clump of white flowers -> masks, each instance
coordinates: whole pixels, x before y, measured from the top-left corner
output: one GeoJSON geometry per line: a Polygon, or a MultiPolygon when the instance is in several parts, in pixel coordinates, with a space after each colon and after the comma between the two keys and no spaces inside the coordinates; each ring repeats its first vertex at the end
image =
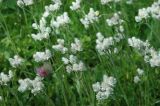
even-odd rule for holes
{"type": "Polygon", "coordinates": [[[155,51],[153,47],[150,47],[150,45],[148,41],[146,40],[145,42],[137,38],[133,37],[128,39],[129,46],[130,46],[136,49],[137,50],[141,51],[140,52],[144,57],[145,62],[149,63],[151,66],[152,67],[156,67],[160,66],[160,53],[156,51],[155,51]]]}
{"type": "Polygon", "coordinates": [[[101,4],[104,5],[108,4],[108,3],[112,2],[116,3],[121,1],[119,0],[101,0],[101,4]]]}
{"type": "Polygon", "coordinates": [[[90,8],[90,9],[89,13],[85,15],[85,17],[80,19],[81,23],[83,24],[85,28],[88,28],[90,24],[95,23],[93,22],[98,21],[99,16],[98,18],[99,15],[99,11],[94,11],[93,8],[90,8]]]}
{"type": "Polygon", "coordinates": [[[151,67],[157,67],[160,66],[160,53],[154,50],[154,49],[150,49],[150,56],[146,55],[147,58],[149,58],[149,61],[145,61],[150,63],[151,67]],[[150,57],[150,58],[149,58],[150,57]]]}
{"type": "Polygon", "coordinates": [[[33,34],[31,35],[34,40],[39,40],[40,41],[44,39],[48,39],[49,37],[50,32],[51,34],[51,28],[46,26],[47,22],[46,23],[46,18],[42,17],[40,21],[39,22],[39,26],[37,23],[33,23],[32,26],[34,29],[40,31],[36,34],[33,34]]]}
{"type": "Polygon", "coordinates": [[[53,12],[59,9],[62,4],[60,0],[53,0],[53,3],[55,4],[50,4],[49,6],[45,6],[45,12],[44,12],[42,17],[41,18],[38,25],[38,23],[33,23],[32,25],[33,29],[37,30],[39,32],[35,34],[33,34],[35,33],[31,34],[31,37],[35,40],[39,40],[40,41],[44,39],[48,39],[51,32],[51,28],[47,26],[47,23],[46,18],[53,12]]]}
{"type": "Polygon", "coordinates": [[[43,13],[43,17],[47,17],[53,12],[59,9],[62,4],[61,0],[52,0],[53,2],[54,3],[47,6],[45,6],[45,12],[43,13]]]}
{"type": "Polygon", "coordinates": [[[138,83],[141,79],[140,79],[144,73],[144,70],[138,68],[137,70],[136,70],[138,74],[134,77],[134,83],[138,83]]]}
{"type": "Polygon", "coordinates": [[[18,0],[17,3],[18,6],[21,7],[31,5],[34,3],[33,0],[18,0]]]}
{"type": "Polygon", "coordinates": [[[85,70],[85,66],[83,62],[77,59],[77,57],[73,55],[70,55],[69,58],[63,57],[62,56],[62,60],[66,66],[66,70],[68,73],[73,72],[84,71],[85,70]]]}
{"type": "Polygon", "coordinates": [[[30,78],[22,79],[21,79],[18,81],[20,85],[18,88],[18,91],[23,93],[24,92],[28,90],[30,90],[32,94],[36,95],[38,92],[39,94],[40,90],[41,92],[44,86],[44,84],[42,82],[43,79],[41,77],[37,76],[36,76],[34,80],[28,79],[30,78]]]}
{"type": "Polygon", "coordinates": [[[149,48],[150,46],[149,42],[146,40],[145,42],[135,37],[131,37],[133,38],[129,38],[128,41],[129,46],[130,46],[137,49],[138,50],[139,50],[143,51],[143,55],[144,54],[148,53],[150,48],[149,48]]]}
{"type": "Polygon", "coordinates": [[[139,22],[143,20],[141,19],[147,19],[149,17],[149,13],[148,9],[144,8],[140,9],[139,8],[138,14],[139,15],[135,17],[136,22],[139,22]]]}
{"type": "Polygon", "coordinates": [[[80,6],[81,0],[77,0],[74,2],[72,2],[72,5],[70,7],[71,10],[76,10],[80,8],[80,6]]]}
{"type": "Polygon", "coordinates": [[[13,76],[13,72],[10,70],[8,74],[8,75],[2,72],[0,74],[0,85],[7,85],[7,83],[11,80],[13,76]]]}
{"type": "Polygon", "coordinates": [[[99,31],[96,35],[97,36],[96,43],[96,50],[102,55],[108,52],[110,52],[111,45],[112,47],[116,42],[120,42],[121,39],[123,39],[123,35],[119,34],[117,36],[105,38],[104,37],[99,31]]]}
{"type": "Polygon", "coordinates": [[[67,24],[70,23],[71,20],[70,19],[67,12],[65,12],[61,15],[56,17],[56,19],[52,18],[51,23],[50,24],[53,29],[56,28],[58,28],[67,24]]]}
{"type": "Polygon", "coordinates": [[[74,54],[75,53],[82,51],[82,45],[80,40],[76,38],[74,39],[74,43],[71,43],[71,50],[74,54]]]}
{"type": "Polygon", "coordinates": [[[33,56],[34,60],[37,62],[45,61],[50,59],[52,55],[50,51],[51,50],[46,49],[45,52],[36,52],[33,56]]]}
{"type": "Polygon", "coordinates": [[[159,12],[160,8],[160,0],[158,0],[158,1],[153,3],[150,7],[139,9],[138,14],[139,15],[135,17],[136,22],[140,22],[144,19],[146,19],[150,17],[157,19],[160,19],[160,10],[159,12]]]}
{"type": "Polygon", "coordinates": [[[9,58],[9,63],[10,61],[11,66],[15,68],[21,65],[24,61],[20,56],[16,55],[12,58],[9,58]]]}
{"type": "Polygon", "coordinates": [[[109,26],[113,26],[120,25],[125,21],[121,19],[120,16],[121,12],[116,12],[118,13],[114,13],[114,14],[110,19],[106,19],[106,21],[108,25],[109,26]]]}
{"type": "Polygon", "coordinates": [[[116,83],[116,79],[114,77],[110,76],[110,77],[106,75],[103,76],[103,81],[101,82],[97,82],[92,85],[92,87],[94,91],[94,92],[98,93],[96,95],[97,100],[101,100],[108,99],[111,94],[113,94],[113,88],[114,88],[116,83]]]}
{"type": "Polygon", "coordinates": [[[65,53],[68,51],[68,47],[67,49],[64,45],[64,39],[57,39],[58,44],[57,45],[53,45],[52,48],[57,51],[59,51],[64,54],[65,53]]]}

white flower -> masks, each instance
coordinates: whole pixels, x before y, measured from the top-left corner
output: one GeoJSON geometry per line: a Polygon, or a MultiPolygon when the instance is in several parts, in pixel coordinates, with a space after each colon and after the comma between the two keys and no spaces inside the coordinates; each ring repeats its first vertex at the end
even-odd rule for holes
{"type": "Polygon", "coordinates": [[[31,24],[33,25],[31,26],[39,32],[35,34],[31,34],[31,37],[35,40],[39,40],[40,41],[44,39],[48,39],[51,32],[51,28],[49,27],[47,27],[47,23],[46,18],[53,12],[59,9],[62,4],[60,0],[53,0],[53,3],[55,4],[50,4],[49,6],[45,6],[45,10],[42,17],[41,18],[39,22],[39,24],[35,23],[31,24]]]}
{"type": "Polygon", "coordinates": [[[82,45],[79,39],[75,38],[74,41],[74,43],[71,43],[71,51],[74,53],[82,51],[82,45]]]}
{"type": "Polygon", "coordinates": [[[70,55],[69,58],[62,57],[62,60],[66,66],[66,71],[69,73],[75,71],[73,72],[84,71],[85,70],[85,66],[83,62],[78,60],[76,56],[72,55],[70,55]]]}
{"type": "Polygon", "coordinates": [[[157,19],[160,19],[160,10],[159,12],[160,8],[160,0],[158,0],[158,1],[153,3],[150,7],[139,9],[137,17],[136,15],[135,18],[136,22],[139,22],[143,20],[144,19],[146,19],[150,17],[157,19]]]}
{"type": "Polygon", "coordinates": [[[77,59],[77,57],[73,55],[70,55],[69,58],[70,63],[72,64],[76,63],[77,59]]]}
{"type": "Polygon", "coordinates": [[[63,54],[67,52],[69,50],[65,47],[64,46],[64,39],[57,39],[58,44],[56,45],[54,45],[51,47],[57,51],[59,51],[63,53],[63,54]]]}
{"type": "Polygon", "coordinates": [[[45,61],[50,59],[52,55],[51,54],[50,50],[46,49],[45,52],[36,52],[33,56],[34,60],[37,62],[45,61]]]}
{"type": "Polygon", "coordinates": [[[9,58],[9,63],[10,61],[11,66],[15,68],[22,64],[23,61],[24,63],[24,61],[20,56],[16,55],[12,58],[9,58]]]}
{"type": "Polygon", "coordinates": [[[53,12],[59,9],[62,4],[60,0],[52,0],[54,4],[50,4],[49,6],[45,6],[45,12],[43,13],[43,17],[47,17],[53,12]]]}
{"type": "Polygon", "coordinates": [[[34,3],[33,0],[18,0],[17,3],[17,5],[21,7],[25,5],[25,6],[32,5],[34,3]]]}
{"type": "Polygon", "coordinates": [[[35,95],[41,91],[42,91],[42,90],[44,86],[44,84],[42,82],[42,78],[38,76],[36,76],[34,80],[28,79],[30,78],[22,79],[21,79],[18,81],[20,85],[18,88],[18,91],[23,93],[24,92],[28,90],[31,90],[31,93],[35,95]]]}
{"type": "Polygon", "coordinates": [[[145,73],[144,72],[143,70],[138,68],[137,71],[139,76],[141,76],[145,73]]]}
{"type": "Polygon", "coordinates": [[[121,25],[124,21],[121,19],[120,18],[119,14],[120,16],[120,12],[118,13],[114,13],[114,14],[110,19],[106,19],[106,21],[109,27],[110,26],[121,25]]]}
{"type": "Polygon", "coordinates": [[[24,79],[25,80],[22,79],[18,80],[18,81],[20,85],[18,88],[19,93],[20,92],[24,92],[29,89],[31,88],[31,80],[28,78],[24,79]]]}
{"type": "Polygon", "coordinates": [[[100,86],[100,82],[95,82],[97,83],[92,84],[92,89],[93,87],[94,92],[98,92],[101,88],[100,86]]]}
{"type": "Polygon", "coordinates": [[[109,77],[106,75],[103,76],[103,80],[100,84],[100,82],[96,82],[96,83],[92,85],[94,92],[98,93],[96,95],[97,100],[101,100],[106,99],[113,93],[113,87],[114,87],[116,83],[116,79],[113,77],[109,77]]]}
{"type": "Polygon", "coordinates": [[[147,48],[151,45],[147,42],[149,41],[144,42],[141,40],[137,38],[133,37],[128,39],[129,46],[130,46],[139,50],[144,49],[149,49],[147,48]]]}
{"type": "Polygon", "coordinates": [[[139,22],[143,19],[147,19],[149,16],[149,14],[146,8],[141,8],[143,9],[139,9],[138,14],[139,15],[135,17],[136,22],[139,22]]]}
{"type": "Polygon", "coordinates": [[[35,40],[39,40],[40,41],[44,39],[48,39],[49,37],[50,32],[51,34],[51,28],[46,26],[47,22],[46,23],[46,18],[42,17],[39,22],[39,26],[37,23],[33,23],[32,26],[33,28],[39,31],[37,34],[31,34],[31,37],[35,40]]]}
{"type": "Polygon", "coordinates": [[[32,86],[31,93],[33,93],[35,95],[38,93],[43,89],[44,85],[42,82],[42,78],[38,76],[33,80],[32,80],[31,84],[32,82],[32,86]]]}
{"type": "Polygon", "coordinates": [[[69,19],[68,14],[69,13],[65,12],[61,15],[56,17],[56,19],[53,18],[51,21],[50,26],[53,28],[58,28],[65,25],[66,24],[70,23],[70,17],[69,19]]]}
{"type": "Polygon", "coordinates": [[[139,76],[135,76],[134,79],[134,83],[138,83],[140,80],[139,76]]]}
{"type": "Polygon", "coordinates": [[[149,62],[152,68],[153,67],[160,66],[160,54],[153,50],[150,51],[151,55],[150,53],[151,57],[150,59],[149,62]]]}
{"type": "Polygon", "coordinates": [[[64,57],[62,57],[62,62],[63,60],[64,64],[67,64],[65,65],[69,64],[69,59],[68,59],[64,57]]]}
{"type": "Polygon", "coordinates": [[[85,17],[80,19],[81,23],[86,27],[84,28],[88,28],[90,24],[95,23],[93,22],[98,21],[99,11],[94,11],[93,8],[90,8],[90,10],[88,14],[86,15],[85,16],[85,17]]]}
{"type": "Polygon", "coordinates": [[[2,71],[0,74],[0,85],[7,85],[7,84],[13,77],[13,72],[10,70],[8,75],[3,73],[2,71]]]}
{"type": "Polygon", "coordinates": [[[110,46],[114,45],[114,39],[111,37],[107,38],[103,38],[105,37],[99,32],[99,34],[98,32],[96,36],[97,36],[96,44],[96,48],[100,54],[104,54],[107,49],[109,49],[110,46]]]}
{"type": "Polygon", "coordinates": [[[72,10],[76,10],[80,8],[80,6],[81,0],[77,0],[74,2],[72,2],[72,6],[70,6],[71,11],[72,10]]]}

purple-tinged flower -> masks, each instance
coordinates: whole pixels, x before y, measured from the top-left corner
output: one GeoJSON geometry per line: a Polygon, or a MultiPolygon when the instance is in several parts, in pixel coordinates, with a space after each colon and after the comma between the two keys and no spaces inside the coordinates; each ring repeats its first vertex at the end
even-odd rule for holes
{"type": "Polygon", "coordinates": [[[41,77],[47,77],[51,71],[52,69],[51,64],[47,63],[43,63],[45,64],[43,66],[36,69],[37,74],[41,77]]]}

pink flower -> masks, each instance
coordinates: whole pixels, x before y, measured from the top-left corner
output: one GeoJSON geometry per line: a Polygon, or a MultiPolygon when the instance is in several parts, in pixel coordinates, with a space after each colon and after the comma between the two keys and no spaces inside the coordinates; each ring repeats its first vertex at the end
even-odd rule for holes
{"type": "Polygon", "coordinates": [[[48,76],[49,73],[48,72],[44,67],[41,67],[37,69],[37,74],[42,77],[44,77],[48,76]]]}

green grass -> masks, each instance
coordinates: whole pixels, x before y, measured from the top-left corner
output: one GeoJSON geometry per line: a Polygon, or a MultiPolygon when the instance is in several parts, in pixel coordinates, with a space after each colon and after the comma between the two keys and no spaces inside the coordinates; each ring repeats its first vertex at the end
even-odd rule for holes
{"type": "Polygon", "coordinates": [[[98,0],[82,0],[81,8],[78,12],[74,12],[69,9],[72,0],[62,0],[63,4],[60,10],[52,14],[55,17],[61,14],[65,11],[67,11],[72,22],[59,30],[61,30],[59,35],[53,33],[48,40],[38,41],[34,41],[30,36],[32,32],[35,32],[32,27],[32,23],[39,20],[44,10],[44,6],[51,3],[50,0],[37,0],[34,5],[23,8],[18,7],[15,0],[5,0],[0,6],[0,72],[8,73],[8,70],[13,70],[15,75],[12,81],[6,86],[0,86],[0,95],[4,98],[0,102],[0,106],[160,106],[160,70],[158,67],[154,68],[150,67],[150,65],[144,62],[143,57],[133,49],[128,46],[127,42],[127,38],[135,36],[145,41],[147,38],[156,50],[159,50],[160,34],[160,20],[149,19],[141,23],[136,23],[134,17],[138,14],[138,9],[149,6],[153,3],[154,0],[137,0],[131,5],[127,5],[124,0],[120,3],[114,4],[111,3],[112,9],[107,6],[102,6],[98,0]],[[17,81],[22,78],[33,78],[36,76],[35,69],[43,63],[35,63],[33,59],[33,54],[38,51],[44,51],[46,48],[50,49],[54,55],[49,61],[52,65],[53,71],[51,75],[43,80],[45,87],[42,92],[35,96],[28,91],[21,93],[17,90],[19,85],[17,81]],[[95,49],[96,43],[96,32],[102,32],[106,37],[115,35],[115,31],[106,24],[105,20],[111,17],[113,13],[121,10],[122,14],[122,19],[124,19],[125,39],[116,45],[119,51],[118,54],[105,55],[101,56],[95,49]],[[75,37],[79,38],[83,43],[83,51],[76,55],[85,63],[87,69],[83,72],[74,72],[69,74],[65,71],[65,67],[61,61],[62,54],[57,53],[52,49],[52,45],[56,43],[56,38],[64,38],[67,46],[73,41],[75,37]],[[98,81],[101,81],[104,74],[113,76],[118,80],[112,95],[108,99],[101,101],[96,101],[96,95],[92,88],[92,84],[98,81]],[[86,30],[79,20],[84,16],[84,13],[88,13],[90,7],[91,7],[103,14],[99,19],[99,21],[93,24],[86,30]],[[11,67],[8,61],[8,58],[12,57],[16,54],[18,54],[25,59],[25,63],[16,69],[11,67]],[[136,84],[133,81],[137,68],[140,68],[144,70],[144,75],[140,83],[136,84]]]}

